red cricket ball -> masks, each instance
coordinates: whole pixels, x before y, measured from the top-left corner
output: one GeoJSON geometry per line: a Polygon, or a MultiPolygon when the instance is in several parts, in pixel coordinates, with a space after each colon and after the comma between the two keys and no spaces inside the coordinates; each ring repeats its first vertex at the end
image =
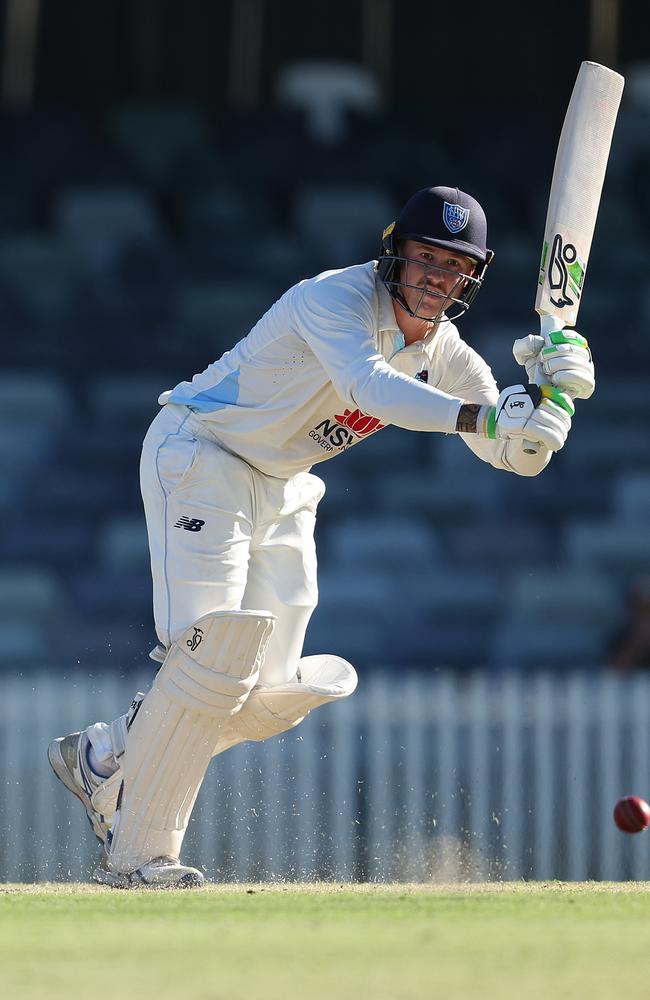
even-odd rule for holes
{"type": "Polygon", "coordinates": [[[615,822],[619,829],[627,833],[637,833],[647,828],[650,823],[650,805],[643,799],[637,796],[626,796],[617,802],[613,813],[615,822]]]}

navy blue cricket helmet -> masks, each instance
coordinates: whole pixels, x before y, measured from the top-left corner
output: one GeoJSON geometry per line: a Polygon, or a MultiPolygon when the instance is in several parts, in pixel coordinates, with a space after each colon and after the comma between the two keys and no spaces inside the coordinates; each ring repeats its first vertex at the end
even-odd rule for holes
{"type": "MultiPolygon", "coordinates": [[[[487,221],[484,211],[477,200],[457,188],[439,186],[422,189],[414,194],[403,207],[397,219],[384,230],[378,264],[378,273],[391,295],[411,315],[433,321],[441,319],[443,314],[449,319],[456,319],[467,311],[481,288],[486,270],[494,254],[487,247],[487,221]],[[403,243],[407,239],[449,250],[472,259],[476,262],[473,273],[459,278],[458,284],[444,300],[434,316],[424,312],[428,307],[423,304],[424,294],[414,308],[408,305],[403,292],[404,287],[415,288],[405,278],[403,265],[410,261],[400,253],[403,243]]],[[[445,270],[432,264],[431,269],[445,270]]]]}

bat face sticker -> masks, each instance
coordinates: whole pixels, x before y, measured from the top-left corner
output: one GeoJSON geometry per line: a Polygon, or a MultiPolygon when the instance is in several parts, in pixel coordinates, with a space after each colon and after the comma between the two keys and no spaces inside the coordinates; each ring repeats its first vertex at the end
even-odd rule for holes
{"type": "Polygon", "coordinates": [[[576,305],[580,300],[586,267],[585,263],[578,258],[576,248],[571,242],[564,243],[561,234],[556,233],[553,238],[553,244],[549,255],[548,243],[544,243],[540,271],[540,284],[543,284],[546,275],[550,291],[550,299],[553,305],[559,308],[576,305]]]}

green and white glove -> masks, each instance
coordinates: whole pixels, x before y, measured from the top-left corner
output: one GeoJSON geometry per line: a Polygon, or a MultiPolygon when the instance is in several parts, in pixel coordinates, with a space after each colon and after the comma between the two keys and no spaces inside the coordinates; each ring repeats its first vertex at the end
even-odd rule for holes
{"type": "Polygon", "coordinates": [[[477,432],[490,439],[499,440],[521,440],[535,443],[550,451],[558,451],[563,447],[570,429],[574,408],[570,395],[548,384],[539,385],[515,385],[502,390],[495,406],[481,406],[477,423],[477,432]]]}
{"type": "Polygon", "coordinates": [[[588,341],[573,329],[561,329],[545,335],[530,335],[514,342],[513,353],[518,363],[525,367],[529,380],[534,384],[542,384],[548,382],[563,392],[570,393],[573,398],[587,399],[593,394],[595,387],[595,372],[588,341]]]}

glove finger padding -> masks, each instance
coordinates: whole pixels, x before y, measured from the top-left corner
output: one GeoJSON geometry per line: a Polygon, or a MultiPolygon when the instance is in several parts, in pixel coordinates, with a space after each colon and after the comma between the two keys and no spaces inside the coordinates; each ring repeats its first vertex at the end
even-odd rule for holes
{"type": "Polygon", "coordinates": [[[578,344],[558,342],[544,347],[542,351],[542,366],[544,374],[557,388],[569,393],[575,398],[588,398],[593,394],[595,387],[595,371],[589,348],[578,344]]]}
{"type": "Polygon", "coordinates": [[[513,355],[518,364],[525,366],[527,362],[537,357],[545,345],[544,338],[540,335],[535,335],[531,334],[517,340],[513,343],[513,355]]]}
{"type": "Polygon", "coordinates": [[[529,381],[538,385],[549,382],[557,388],[569,393],[575,398],[588,398],[593,394],[595,387],[595,375],[593,362],[588,342],[582,335],[571,329],[560,329],[544,336],[532,334],[515,341],[513,347],[513,354],[517,362],[525,368],[529,381]]]}
{"type": "Polygon", "coordinates": [[[573,407],[570,412],[565,403],[570,401],[568,396],[553,387],[544,385],[540,389],[544,397],[533,412],[526,425],[526,438],[532,441],[538,441],[550,451],[559,451],[564,445],[571,427],[573,407]],[[551,394],[544,396],[544,390],[550,390],[551,394]],[[562,401],[557,397],[563,397],[562,401]]]}
{"type": "Polygon", "coordinates": [[[532,334],[515,341],[513,345],[513,355],[518,364],[524,367],[530,382],[536,384],[544,380],[540,377],[542,372],[540,355],[545,343],[544,338],[540,335],[532,335],[532,334]]]}

